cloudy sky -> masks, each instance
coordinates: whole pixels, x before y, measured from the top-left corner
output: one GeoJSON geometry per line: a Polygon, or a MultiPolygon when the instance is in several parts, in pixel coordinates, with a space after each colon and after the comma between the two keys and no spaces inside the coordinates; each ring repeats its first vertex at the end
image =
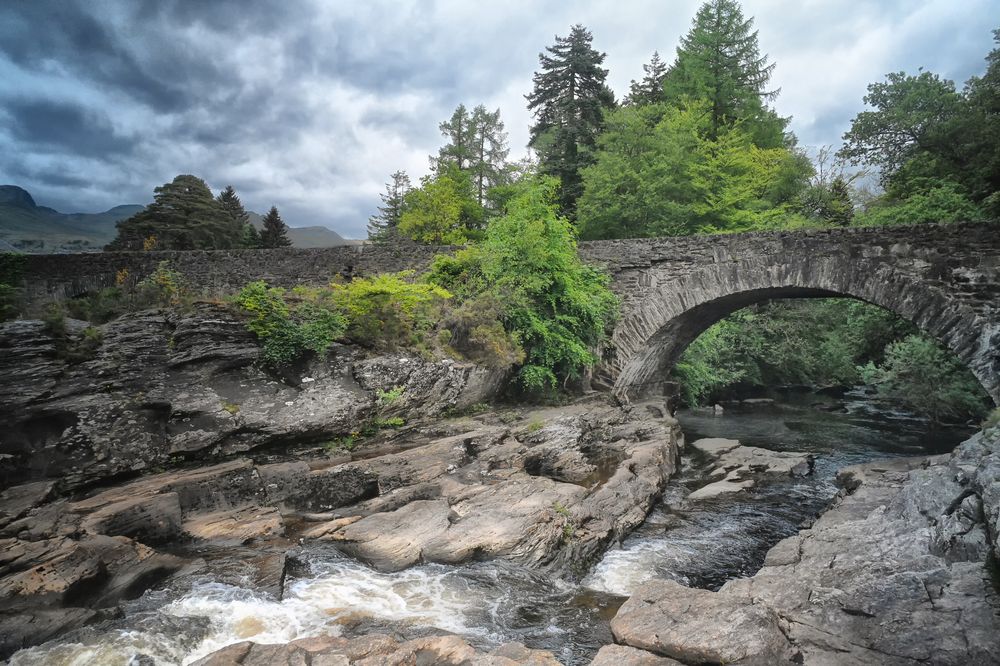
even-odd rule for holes
{"type": "MultiPolygon", "coordinates": [[[[372,1],[278,2],[167,0],[4,0],[0,6],[0,181],[28,188],[39,203],[67,212],[97,212],[122,203],[148,203],[154,187],[181,173],[200,175],[217,191],[231,182],[250,209],[262,211],[274,203],[293,227],[321,223],[349,237],[361,237],[389,173],[401,168],[418,178],[441,143],[437,126],[460,103],[500,108],[509,132],[512,156],[523,155],[530,121],[524,102],[540,50],[577,22],[593,31],[595,47],[607,53],[610,86],[621,96],[655,49],[671,60],[679,37],[688,30],[699,0],[372,1]]],[[[772,83],[783,91],[775,104],[805,146],[836,144],[861,104],[866,85],[891,71],[927,69],[961,82],[984,69],[983,57],[993,46],[991,30],[1000,25],[1000,0],[744,0],[744,12],[755,17],[762,48],[777,65],[772,83]]]]}

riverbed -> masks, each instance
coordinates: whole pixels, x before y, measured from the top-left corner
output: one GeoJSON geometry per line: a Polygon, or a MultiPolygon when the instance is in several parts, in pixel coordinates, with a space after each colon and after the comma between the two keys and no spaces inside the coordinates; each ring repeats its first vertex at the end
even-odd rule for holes
{"type": "Polygon", "coordinates": [[[812,476],[771,481],[743,493],[694,502],[685,499],[688,493],[706,483],[707,463],[689,452],[682,459],[681,473],[674,477],[645,523],[577,580],[555,580],[504,562],[481,562],[459,566],[421,565],[395,573],[381,573],[339,554],[332,546],[311,546],[296,551],[296,562],[281,601],[255,588],[250,581],[221,580],[205,573],[180,578],[124,605],[124,614],[14,655],[11,664],[187,664],[233,641],[282,642],[309,635],[337,633],[347,636],[380,631],[398,633],[407,638],[442,631],[460,634],[476,645],[486,647],[512,641],[550,650],[566,664],[586,664],[601,645],[612,641],[608,623],[624,599],[645,580],[668,577],[689,586],[716,589],[731,578],[752,575],[761,565],[767,549],[818,515],[838,491],[833,481],[838,468],[885,457],[924,455],[949,451],[971,431],[967,429],[932,429],[928,423],[875,402],[859,390],[833,400],[806,394],[788,404],[757,403],[727,408],[722,415],[701,411],[682,411],[679,416],[688,442],[703,437],[726,437],[771,450],[811,452],[817,458],[812,476]]]}

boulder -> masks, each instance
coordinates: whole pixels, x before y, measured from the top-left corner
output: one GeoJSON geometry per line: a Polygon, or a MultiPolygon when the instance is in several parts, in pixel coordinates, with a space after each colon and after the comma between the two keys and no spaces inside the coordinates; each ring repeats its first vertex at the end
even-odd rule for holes
{"type": "Polygon", "coordinates": [[[627,646],[613,644],[603,646],[591,662],[589,666],[682,666],[681,662],[665,657],[659,656],[647,651],[627,646]]]}
{"type": "Polygon", "coordinates": [[[689,588],[669,580],[656,580],[648,582],[622,606],[610,625],[616,640],[624,644],[687,663],[746,664],[768,664],[791,663],[794,651],[781,630],[777,613],[766,605],[705,590],[689,588]]]}

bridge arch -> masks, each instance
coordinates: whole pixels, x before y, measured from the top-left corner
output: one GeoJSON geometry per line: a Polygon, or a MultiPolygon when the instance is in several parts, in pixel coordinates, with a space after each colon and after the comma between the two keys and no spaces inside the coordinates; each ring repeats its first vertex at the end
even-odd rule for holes
{"type": "Polygon", "coordinates": [[[889,263],[834,256],[784,258],[778,263],[771,256],[708,264],[679,277],[667,275],[661,283],[654,265],[648,269],[646,279],[655,285],[627,310],[612,335],[615,354],[606,367],[615,394],[624,399],[662,391],[663,381],[686,347],[715,322],[752,303],[778,298],[850,297],[871,303],[896,313],[949,348],[965,363],[996,403],[1000,404],[1000,325],[986,320],[972,308],[926,279],[896,270],[889,263]]]}

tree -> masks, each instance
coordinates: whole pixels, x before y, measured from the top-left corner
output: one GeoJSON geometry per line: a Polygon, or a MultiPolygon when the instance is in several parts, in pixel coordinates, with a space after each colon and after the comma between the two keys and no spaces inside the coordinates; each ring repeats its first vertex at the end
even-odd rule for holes
{"type": "Polygon", "coordinates": [[[582,238],[592,239],[727,232],[801,225],[805,219],[796,214],[794,203],[812,171],[806,156],[784,147],[762,148],[754,144],[752,136],[738,128],[724,128],[715,139],[709,138],[710,123],[709,102],[702,101],[683,107],[663,104],[626,107],[607,115],[607,129],[600,139],[596,163],[583,171],[584,193],[579,202],[578,221],[582,238]]]}
{"type": "Polygon", "coordinates": [[[663,87],[668,70],[667,64],[662,61],[658,52],[655,50],[649,63],[643,65],[644,77],[638,82],[631,80],[629,94],[624,101],[624,105],[636,105],[657,103],[663,101],[664,93],[663,87]]]}
{"type": "Polygon", "coordinates": [[[559,178],[559,202],[561,211],[571,218],[575,217],[576,202],[582,191],[580,170],[592,162],[592,153],[603,124],[603,112],[614,106],[614,99],[605,83],[608,71],[601,67],[606,55],[592,49],[592,34],[581,25],[573,25],[569,37],[556,37],[556,43],[538,55],[542,71],[534,73],[532,92],[526,96],[528,107],[534,114],[535,124],[531,127],[529,145],[539,153],[541,172],[559,178]]]}
{"type": "Polygon", "coordinates": [[[486,195],[488,190],[501,184],[506,174],[506,160],[509,151],[507,145],[507,134],[500,116],[499,108],[492,112],[487,111],[482,104],[475,106],[470,121],[472,144],[472,156],[470,160],[469,170],[473,178],[479,205],[484,207],[487,203],[486,195]]]}
{"type": "Polygon", "coordinates": [[[502,305],[504,325],[522,345],[527,356],[517,375],[522,387],[530,391],[548,391],[581,374],[596,362],[595,352],[616,317],[617,301],[608,287],[608,276],[585,264],[579,258],[572,226],[567,219],[558,215],[555,201],[557,182],[550,176],[522,182],[518,192],[508,204],[506,214],[489,222],[483,242],[453,256],[439,256],[433,264],[430,279],[454,293],[490,294],[502,305]]]}
{"type": "Polygon", "coordinates": [[[766,89],[775,65],[760,53],[757,30],[753,30],[753,18],[745,19],[738,2],[734,0],[708,0],[698,10],[691,29],[678,46],[676,59],[663,81],[664,99],[674,104],[689,99],[703,99],[709,102],[710,123],[709,136],[714,139],[725,128],[742,122],[743,129],[750,132],[758,146],[766,148],[782,146],[784,139],[784,128],[788,124],[765,105],[778,94],[766,89]]]}
{"type": "Polygon", "coordinates": [[[955,140],[955,122],[961,113],[962,99],[955,89],[954,83],[929,72],[922,72],[916,76],[909,76],[902,72],[888,74],[886,82],[871,83],[863,101],[873,109],[860,112],[854,119],[850,128],[844,135],[844,144],[838,155],[854,164],[878,167],[883,185],[890,187],[904,165],[920,153],[935,155],[950,155],[957,144],[955,140]]]}
{"type": "Polygon", "coordinates": [[[230,215],[234,223],[234,232],[240,239],[240,247],[255,248],[260,247],[260,238],[257,230],[250,222],[249,215],[244,208],[240,199],[232,185],[228,185],[218,196],[217,200],[224,210],[230,215]]]}
{"type": "Polygon", "coordinates": [[[473,158],[474,152],[472,120],[464,104],[459,104],[449,120],[440,123],[439,128],[443,136],[448,137],[448,143],[439,150],[439,154],[434,167],[443,163],[455,164],[460,171],[466,169],[473,158]]]}
{"type": "Polygon", "coordinates": [[[266,215],[263,220],[263,228],[261,232],[261,243],[264,248],[273,248],[288,247],[292,245],[291,241],[288,236],[288,228],[282,219],[276,207],[272,206],[266,215]]]}
{"type": "Polygon", "coordinates": [[[369,219],[368,230],[369,239],[373,241],[381,241],[389,239],[395,234],[401,220],[406,194],[412,189],[410,180],[405,171],[399,170],[391,174],[391,181],[386,184],[386,192],[380,195],[383,205],[378,207],[378,213],[369,219]]]}
{"type": "Polygon", "coordinates": [[[187,174],[177,176],[170,182],[154,189],[154,202],[132,217],[117,223],[118,235],[108,246],[108,250],[142,250],[147,239],[155,237],[157,250],[225,249],[239,246],[242,241],[242,232],[231,215],[213,195],[206,183],[200,178],[187,174]]]}
{"type": "Polygon", "coordinates": [[[475,198],[469,172],[460,170],[456,164],[444,164],[437,173],[422,177],[420,186],[409,191],[404,198],[404,206],[398,229],[401,234],[417,242],[429,244],[464,244],[478,236],[483,219],[482,209],[475,198]]]}

